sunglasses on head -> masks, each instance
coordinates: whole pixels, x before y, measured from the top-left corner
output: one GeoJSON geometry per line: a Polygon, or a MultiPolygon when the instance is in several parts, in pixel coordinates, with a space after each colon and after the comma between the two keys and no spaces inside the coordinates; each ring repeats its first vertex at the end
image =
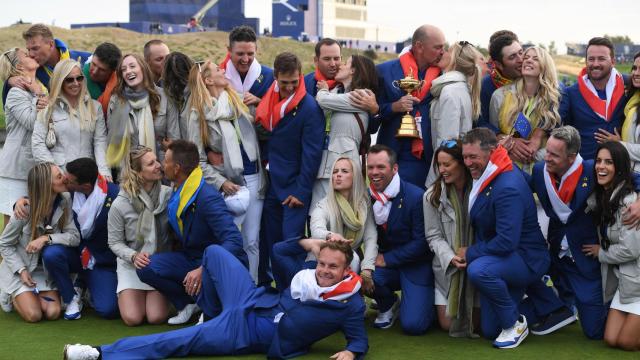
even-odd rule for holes
{"type": "Polygon", "coordinates": [[[65,83],[70,84],[74,82],[78,82],[79,83],[83,81],[84,81],[85,77],[84,75],[80,75],[76,77],[66,77],[64,80],[65,83]]]}
{"type": "Polygon", "coordinates": [[[460,47],[459,51],[458,56],[460,56],[462,51],[465,46],[470,45],[471,45],[471,43],[467,41],[459,41],[458,44],[460,47]]]}
{"type": "Polygon", "coordinates": [[[440,147],[448,148],[450,149],[456,147],[458,144],[456,140],[450,139],[452,140],[443,140],[440,145],[440,147]]]}

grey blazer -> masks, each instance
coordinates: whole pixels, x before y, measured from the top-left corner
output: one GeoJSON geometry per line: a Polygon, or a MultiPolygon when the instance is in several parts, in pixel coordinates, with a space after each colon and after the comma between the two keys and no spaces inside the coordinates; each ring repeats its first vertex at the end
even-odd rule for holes
{"type": "Polygon", "coordinates": [[[14,86],[9,92],[6,101],[5,109],[6,137],[4,145],[0,153],[0,176],[13,179],[26,180],[28,172],[35,164],[33,158],[31,146],[31,141],[32,133],[37,116],[36,102],[38,98],[30,92],[14,86]]]}
{"type": "MultiPolygon", "coordinates": [[[[375,260],[378,253],[377,232],[373,217],[372,212],[369,208],[363,231],[362,237],[356,239],[351,245],[352,249],[356,249],[363,245],[364,258],[362,260],[360,266],[362,270],[375,270],[375,260]]],[[[339,233],[341,232],[338,225],[330,214],[327,204],[326,197],[318,202],[311,214],[310,226],[311,232],[311,238],[320,239],[325,239],[330,232],[339,233]]],[[[306,260],[316,260],[311,253],[306,260]]]]}
{"type": "MultiPolygon", "coordinates": [[[[10,294],[16,291],[21,287],[22,283],[19,276],[16,272],[25,266],[29,272],[33,272],[37,267],[40,254],[27,254],[26,247],[31,240],[31,232],[29,220],[27,219],[20,220],[14,217],[12,217],[0,237],[0,250],[3,260],[0,266],[0,288],[4,291],[10,294]]],[[[70,247],[77,247],[80,242],[80,235],[75,225],[73,218],[71,197],[68,193],[63,193],[61,201],[53,213],[51,225],[54,228],[51,237],[53,244],[58,244],[70,247]],[[63,214],[65,207],[69,213],[65,224],[61,230],[58,226],[58,221],[63,214]]],[[[44,225],[38,224],[39,231],[44,232],[44,225]]],[[[46,281],[52,281],[50,278],[46,281]]]]}
{"type": "Polygon", "coordinates": [[[102,108],[99,102],[89,99],[94,102],[96,121],[93,131],[79,129],[78,119],[71,119],[68,110],[68,105],[61,101],[49,105],[54,107],[52,118],[56,140],[56,145],[51,149],[47,148],[45,141],[48,130],[48,123],[39,118],[35,123],[32,138],[32,147],[35,163],[48,162],[53,162],[64,169],[67,163],[81,157],[88,157],[96,160],[100,174],[104,176],[111,176],[110,170],[106,163],[106,148],[107,144],[105,123],[102,108]]]}

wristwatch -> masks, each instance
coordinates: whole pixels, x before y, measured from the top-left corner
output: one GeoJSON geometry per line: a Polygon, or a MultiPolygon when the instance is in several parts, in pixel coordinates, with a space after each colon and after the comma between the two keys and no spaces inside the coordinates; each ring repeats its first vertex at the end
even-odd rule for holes
{"type": "Polygon", "coordinates": [[[47,246],[52,245],[53,242],[52,239],[51,235],[47,235],[48,237],[48,239],[46,243],[47,246]]]}

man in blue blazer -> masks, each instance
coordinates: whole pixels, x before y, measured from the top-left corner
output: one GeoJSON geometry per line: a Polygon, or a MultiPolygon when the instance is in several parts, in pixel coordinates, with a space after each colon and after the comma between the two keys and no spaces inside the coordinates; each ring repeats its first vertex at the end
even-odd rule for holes
{"type": "Polygon", "coordinates": [[[325,135],[325,120],[324,115],[314,98],[306,93],[299,60],[294,54],[285,52],[278,55],[274,62],[274,74],[276,81],[266,93],[256,111],[256,122],[268,135],[267,151],[262,158],[267,160],[270,181],[264,203],[262,219],[258,282],[262,285],[270,284],[271,280],[268,274],[269,261],[274,268],[273,274],[278,290],[285,290],[290,280],[285,269],[280,269],[272,254],[274,244],[283,241],[297,241],[303,236],[310,204],[312,189],[320,163],[325,135]]]}
{"type": "Polygon", "coordinates": [[[432,268],[432,255],[425,238],[422,199],[424,191],[416,186],[402,180],[398,173],[398,166],[395,153],[389,147],[378,144],[370,148],[367,158],[367,172],[370,182],[370,190],[372,197],[374,218],[377,226],[379,253],[375,261],[376,266],[373,277],[375,289],[372,295],[378,305],[379,313],[374,323],[375,327],[385,329],[393,326],[399,306],[401,327],[406,334],[418,335],[427,331],[434,319],[434,280],[432,268]],[[399,290],[403,291],[400,299],[394,293],[399,290]]]}
{"type": "Polygon", "coordinates": [[[326,81],[330,90],[334,89],[338,84],[335,80],[335,76],[340,68],[341,62],[341,49],[340,45],[336,40],[329,38],[322,38],[315,46],[315,53],[314,60],[315,70],[305,75],[304,79],[306,90],[314,99],[317,94],[317,81],[326,81]]]}
{"type": "Polygon", "coordinates": [[[219,244],[246,266],[248,262],[247,256],[243,249],[243,241],[240,233],[233,221],[233,217],[227,208],[223,198],[217,190],[205,182],[199,164],[199,157],[196,145],[184,140],[176,140],[169,147],[165,155],[163,166],[166,178],[173,182],[175,190],[167,206],[168,220],[178,240],[178,251],[151,254],[149,265],[137,271],[139,278],[165,295],[178,311],[178,315],[168,320],[169,324],[181,324],[188,321],[198,308],[193,299],[201,290],[202,268],[201,264],[204,251],[209,245],[219,244]]]}
{"type": "Polygon", "coordinates": [[[494,345],[499,348],[512,348],[518,346],[528,334],[527,320],[520,312],[518,307],[527,287],[535,282],[539,281],[549,268],[549,255],[544,238],[537,221],[537,213],[532,193],[525,179],[513,165],[505,149],[498,145],[495,133],[485,128],[477,128],[466,133],[463,139],[463,157],[474,181],[470,195],[468,211],[475,236],[475,243],[467,248],[460,248],[458,255],[466,261],[468,277],[481,295],[481,326],[484,337],[495,338],[494,345]]]}
{"type": "MultiPolygon", "coordinates": [[[[302,270],[295,277],[291,287],[280,294],[264,287],[256,287],[249,273],[239,261],[220,246],[215,245],[207,248],[203,261],[203,290],[204,294],[217,293],[222,302],[223,310],[218,316],[199,325],[163,333],[122,339],[112,344],[96,348],[85,345],[66,345],[65,350],[65,359],[76,360],[117,359],[162,358],[192,355],[238,355],[252,353],[266,353],[268,358],[291,358],[300,356],[308,352],[312,344],[339,331],[343,332],[347,341],[345,349],[334,354],[331,358],[341,360],[363,358],[368,349],[368,340],[364,325],[365,305],[359,292],[361,280],[349,267],[353,254],[349,244],[329,242],[322,245],[315,270],[302,270]]],[[[209,310],[206,303],[201,303],[205,312],[209,310]]]]}
{"type": "Polygon", "coordinates": [[[580,133],[572,126],[564,126],[553,130],[547,142],[545,160],[535,165],[531,176],[531,185],[547,215],[550,219],[549,223],[548,238],[550,248],[553,282],[567,305],[576,304],[584,334],[591,339],[602,339],[607,315],[607,306],[603,302],[600,268],[600,263],[592,257],[587,256],[581,251],[584,244],[599,244],[597,229],[590,214],[586,212],[587,205],[586,201],[593,189],[593,160],[583,160],[579,154],[581,143],[580,133]]]}
{"type": "Polygon", "coordinates": [[[369,127],[370,133],[375,133],[379,129],[377,143],[386,145],[393,149],[398,156],[398,163],[401,178],[406,181],[424,189],[427,176],[433,153],[431,142],[431,128],[429,116],[430,101],[432,97],[429,92],[432,80],[439,76],[440,70],[437,66],[444,52],[445,37],[441,30],[431,25],[423,25],[413,33],[411,49],[403,54],[397,59],[388,61],[377,66],[380,90],[378,95],[379,117],[374,117],[370,122],[369,127]],[[408,111],[415,117],[418,129],[421,135],[421,139],[397,138],[396,134],[401,124],[401,119],[408,111]],[[394,81],[402,79],[411,73],[414,78],[425,81],[421,89],[415,91],[409,95],[393,85],[394,81]]]}

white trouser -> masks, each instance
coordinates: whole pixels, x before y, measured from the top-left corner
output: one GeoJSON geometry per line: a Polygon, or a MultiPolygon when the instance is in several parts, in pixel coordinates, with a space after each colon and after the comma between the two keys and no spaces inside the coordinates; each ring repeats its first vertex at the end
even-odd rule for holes
{"type": "Polygon", "coordinates": [[[259,250],[259,237],[261,216],[264,202],[264,199],[258,199],[258,193],[260,189],[260,174],[244,175],[245,182],[250,194],[250,202],[245,214],[235,217],[234,222],[240,229],[243,239],[243,247],[248,256],[250,273],[254,281],[257,281],[258,272],[259,250]]]}

